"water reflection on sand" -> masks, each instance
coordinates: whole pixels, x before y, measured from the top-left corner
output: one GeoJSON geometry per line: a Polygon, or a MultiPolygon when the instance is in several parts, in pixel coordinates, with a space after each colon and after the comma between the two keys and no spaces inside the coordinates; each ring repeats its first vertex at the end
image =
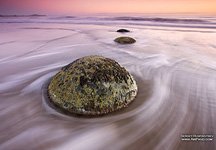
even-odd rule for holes
{"type": "Polygon", "coordinates": [[[0,75],[0,149],[4,150],[19,149],[113,149],[165,149],[169,150],[178,149],[215,149],[216,145],[215,139],[211,142],[185,142],[181,141],[181,134],[216,134],[216,88],[216,36],[214,29],[200,29],[161,27],[149,27],[138,25],[128,25],[130,24],[119,25],[69,24],[24,23],[20,24],[13,23],[11,24],[0,24],[0,66],[1,70],[0,75]],[[43,88],[45,83],[63,66],[80,57],[96,54],[111,58],[116,60],[130,71],[137,81],[139,89],[138,95],[135,101],[125,110],[100,118],[75,118],[62,115],[46,107],[43,102],[43,88]],[[136,39],[137,43],[125,46],[116,44],[113,39],[123,34],[115,32],[119,27],[126,27],[132,31],[128,35],[136,39]]]}

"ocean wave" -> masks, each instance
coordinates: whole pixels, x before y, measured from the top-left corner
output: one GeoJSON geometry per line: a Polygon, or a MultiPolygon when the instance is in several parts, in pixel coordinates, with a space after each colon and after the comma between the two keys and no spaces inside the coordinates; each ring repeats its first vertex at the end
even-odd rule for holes
{"type": "Polygon", "coordinates": [[[31,15],[0,15],[1,18],[10,18],[13,17],[11,18],[24,17],[44,17],[47,15],[33,14],[31,15]]]}
{"type": "Polygon", "coordinates": [[[136,17],[116,17],[112,18],[107,18],[105,19],[112,20],[116,20],[131,21],[144,21],[159,22],[177,23],[207,23],[210,22],[202,19],[193,19],[185,18],[187,19],[177,18],[161,18],[155,17],[157,18],[152,18],[136,17]]]}

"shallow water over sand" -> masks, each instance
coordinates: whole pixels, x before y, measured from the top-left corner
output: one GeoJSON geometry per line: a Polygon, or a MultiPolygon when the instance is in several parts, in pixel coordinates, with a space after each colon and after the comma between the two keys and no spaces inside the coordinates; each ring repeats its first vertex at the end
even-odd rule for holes
{"type": "Polygon", "coordinates": [[[215,137],[213,141],[203,142],[189,142],[181,141],[181,134],[216,134],[216,39],[215,28],[198,28],[163,26],[159,26],[137,25],[126,22],[116,24],[112,22],[108,24],[101,22],[94,21],[94,23],[39,23],[4,23],[0,24],[0,118],[0,149],[4,150],[37,149],[54,149],[58,150],[79,149],[129,149],[144,149],[148,150],[153,149],[159,150],[164,149],[168,150],[179,149],[199,149],[212,150],[216,148],[216,144],[215,137]],[[45,83],[63,66],[79,58],[88,55],[100,55],[114,59],[127,69],[135,77],[139,88],[138,95],[135,101],[126,109],[101,118],[77,118],[65,116],[57,113],[47,107],[43,100],[44,96],[43,89],[45,83]],[[117,29],[125,27],[133,32],[125,34],[134,38],[138,41],[131,45],[119,45],[113,42],[113,39],[124,34],[115,32],[117,29]]]}

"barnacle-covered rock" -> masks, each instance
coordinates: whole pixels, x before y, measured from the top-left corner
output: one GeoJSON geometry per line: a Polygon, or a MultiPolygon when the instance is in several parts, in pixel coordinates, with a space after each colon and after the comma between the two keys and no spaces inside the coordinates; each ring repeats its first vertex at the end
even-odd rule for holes
{"type": "Polygon", "coordinates": [[[48,86],[48,95],[50,99],[50,102],[60,109],[73,114],[86,115],[97,115],[106,114],[120,109],[126,107],[129,103],[133,101],[137,93],[137,86],[135,81],[126,69],[122,67],[115,61],[111,59],[100,56],[88,56],[76,60],[62,68],[51,80],[48,86]]]}
{"type": "Polygon", "coordinates": [[[131,32],[129,30],[125,29],[118,29],[117,32],[123,33],[127,32],[131,32]]]}
{"type": "Polygon", "coordinates": [[[136,40],[130,37],[119,37],[114,40],[114,41],[121,44],[132,44],[136,42],[136,40]]]}

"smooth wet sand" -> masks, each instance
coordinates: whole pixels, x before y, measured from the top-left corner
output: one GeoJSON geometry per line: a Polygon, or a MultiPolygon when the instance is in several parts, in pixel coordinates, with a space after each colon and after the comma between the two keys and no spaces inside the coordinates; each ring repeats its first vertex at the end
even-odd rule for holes
{"type": "Polygon", "coordinates": [[[178,149],[197,150],[212,150],[216,148],[216,140],[205,142],[189,142],[181,141],[181,134],[216,134],[216,35],[214,29],[192,29],[180,28],[158,27],[147,27],[131,25],[103,25],[29,23],[11,24],[0,24],[0,134],[0,149],[3,150],[47,149],[64,150],[90,149],[94,150],[99,149],[111,149],[109,150],[122,149],[135,150],[140,149],[149,150],[154,149],[159,150],[163,149],[170,150],[178,149]],[[135,78],[138,84],[139,90],[137,98],[127,109],[102,118],[73,118],[59,114],[47,107],[43,100],[44,96],[43,91],[44,84],[63,66],[80,57],[97,54],[114,59],[129,70],[135,78]],[[126,34],[134,38],[138,41],[132,45],[118,45],[112,40],[123,34],[115,32],[120,27],[126,27],[133,31],[126,34]]]}

